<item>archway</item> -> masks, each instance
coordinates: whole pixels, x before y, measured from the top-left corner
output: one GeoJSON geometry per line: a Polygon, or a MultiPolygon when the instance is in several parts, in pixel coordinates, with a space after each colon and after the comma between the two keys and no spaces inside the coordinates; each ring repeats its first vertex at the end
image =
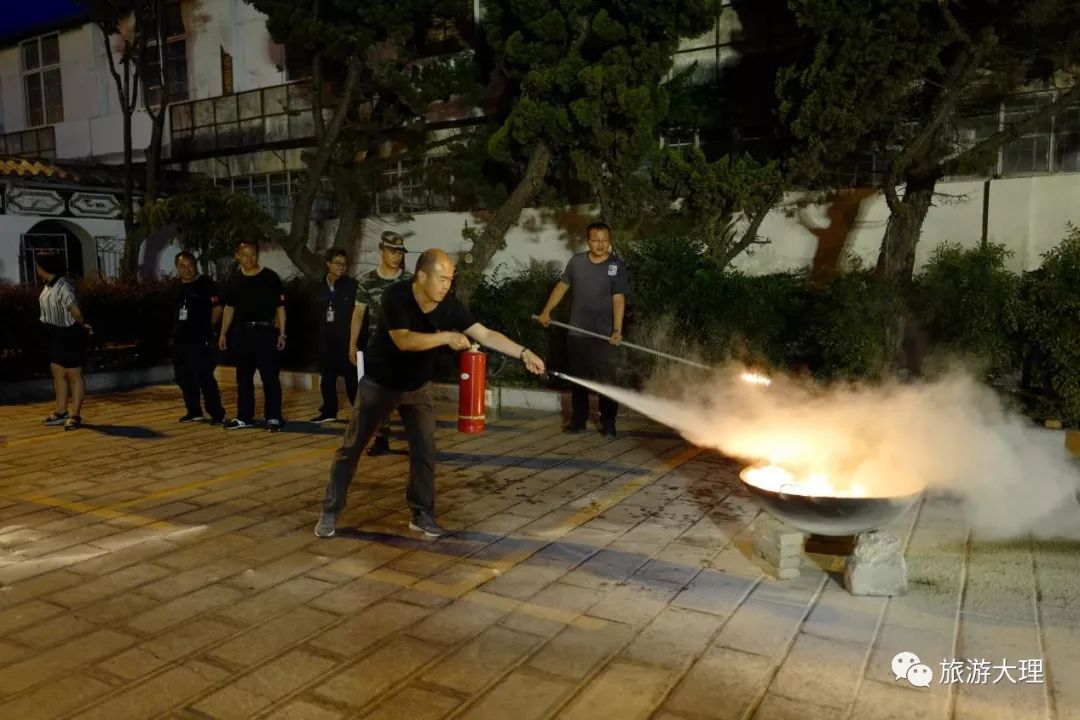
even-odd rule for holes
{"type": "Polygon", "coordinates": [[[20,245],[20,273],[22,281],[34,285],[39,284],[35,269],[35,257],[43,253],[60,253],[63,257],[69,273],[76,277],[83,277],[86,272],[86,256],[88,248],[92,249],[93,238],[85,230],[74,224],[63,220],[48,219],[37,223],[21,236],[20,245]]]}

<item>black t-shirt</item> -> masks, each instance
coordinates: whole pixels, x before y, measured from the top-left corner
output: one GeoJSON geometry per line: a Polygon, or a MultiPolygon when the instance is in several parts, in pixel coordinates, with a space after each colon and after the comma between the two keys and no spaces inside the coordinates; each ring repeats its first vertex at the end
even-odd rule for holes
{"type": "Polygon", "coordinates": [[[189,283],[181,283],[175,299],[176,303],[174,315],[174,336],[177,340],[188,341],[206,341],[212,336],[212,310],[221,304],[221,298],[216,284],[208,277],[201,275],[189,283]]]}
{"type": "Polygon", "coordinates": [[[449,295],[430,312],[424,314],[413,295],[412,282],[399,282],[387,288],[383,295],[379,319],[365,355],[365,373],[377,383],[394,390],[409,391],[418,389],[433,378],[439,348],[421,352],[400,350],[390,336],[389,331],[403,329],[423,333],[450,331],[462,332],[477,323],[470,312],[454,297],[449,295]]]}
{"type": "Polygon", "coordinates": [[[266,322],[271,323],[275,320],[277,307],[284,305],[284,292],[282,283],[278,274],[264,267],[260,272],[252,276],[245,275],[239,268],[229,278],[225,300],[226,305],[234,308],[233,326],[247,322],[266,322]]]}

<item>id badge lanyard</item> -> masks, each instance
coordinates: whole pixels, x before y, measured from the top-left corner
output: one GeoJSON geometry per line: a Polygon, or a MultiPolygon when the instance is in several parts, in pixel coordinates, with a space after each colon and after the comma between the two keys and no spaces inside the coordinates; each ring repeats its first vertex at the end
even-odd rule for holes
{"type": "Polygon", "coordinates": [[[326,321],[329,323],[333,323],[335,319],[334,303],[337,291],[336,283],[328,289],[329,302],[326,313],[326,321]]]}

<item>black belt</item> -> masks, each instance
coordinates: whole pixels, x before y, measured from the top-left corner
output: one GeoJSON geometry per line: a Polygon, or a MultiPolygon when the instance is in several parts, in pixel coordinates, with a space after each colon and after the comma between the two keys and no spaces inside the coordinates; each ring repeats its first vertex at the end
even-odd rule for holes
{"type": "Polygon", "coordinates": [[[243,327],[271,327],[275,324],[273,322],[261,321],[248,321],[243,323],[243,327]]]}

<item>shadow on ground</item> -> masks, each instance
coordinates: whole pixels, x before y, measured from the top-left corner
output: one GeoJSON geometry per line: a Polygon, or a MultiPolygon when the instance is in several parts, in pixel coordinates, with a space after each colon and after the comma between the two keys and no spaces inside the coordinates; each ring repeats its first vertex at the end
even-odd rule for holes
{"type": "Polygon", "coordinates": [[[106,436],[140,440],[165,439],[168,435],[149,428],[138,426],[128,426],[106,425],[83,423],[80,429],[93,431],[106,436]]]}

